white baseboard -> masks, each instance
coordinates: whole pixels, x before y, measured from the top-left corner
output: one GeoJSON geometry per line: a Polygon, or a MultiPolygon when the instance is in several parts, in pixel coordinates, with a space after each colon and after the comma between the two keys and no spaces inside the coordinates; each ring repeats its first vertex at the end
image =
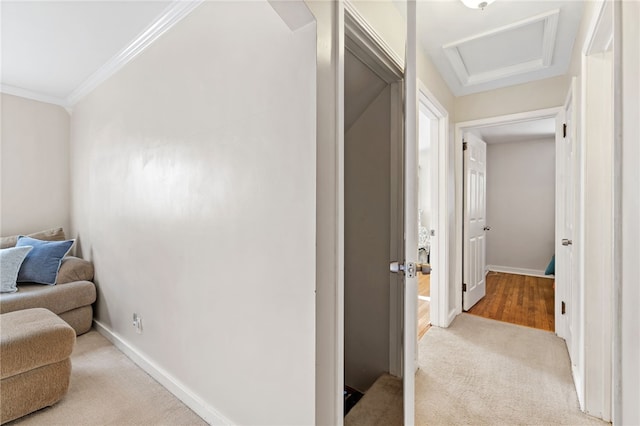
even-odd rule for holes
{"type": "Polygon", "coordinates": [[[204,401],[182,383],[133,347],[119,336],[97,320],[93,321],[95,329],[143,370],[151,376],[198,415],[204,419],[209,425],[233,425],[233,423],[204,401]]]}
{"type": "Polygon", "coordinates": [[[531,269],[510,267],[494,265],[487,265],[487,270],[490,271],[530,276],[553,279],[555,275],[545,275],[543,270],[535,270],[531,269]]]}
{"type": "Polygon", "coordinates": [[[572,365],[572,374],[579,402],[580,410],[584,412],[585,411],[584,396],[584,391],[582,383],[582,377],[579,370],[576,365],[572,365]]]}
{"type": "Polygon", "coordinates": [[[449,327],[455,318],[458,314],[457,309],[453,308],[455,309],[450,310],[447,317],[447,324],[443,327],[445,328],[449,327]]]}

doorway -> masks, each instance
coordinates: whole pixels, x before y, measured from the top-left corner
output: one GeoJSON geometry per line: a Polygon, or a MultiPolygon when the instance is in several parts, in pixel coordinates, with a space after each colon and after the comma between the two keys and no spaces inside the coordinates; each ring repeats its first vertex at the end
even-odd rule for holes
{"type": "Polygon", "coordinates": [[[418,340],[422,338],[430,326],[448,327],[453,317],[449,311],[449,265],[448,260],[449,246],[447,236],[447,165],[449,160],[448,149],[449,120],[447,110],[439,103],[434,95],[419,80],[418,87],[418,201],[419,208],[418,217],[419,228],[418,235],[418,262],[431,264],[431,273],[427,275],[419,275],[418,286],[418,340]]]}
{"type": "Polygon", "coordinates": [[[564,114],[562,107],[460,123],[455,128],[460,147],[456,146],[459,182],[457,188],[462,206],[459,211],[461,234],[468,221],[463,222],[464,213],[476,197],[469,196],[470,176],[466,173],[463,141],[481,142],[486,153],[484,188],[477,189],[486,200],[485,214],[473,214],[483,218],[477,240],[486,245],[486,255],[470,258],[467,238],[461,238],[457,245],[460,254],[456,260],[459,267],[459,308],[477,315],[555,332],[559,309],[556,296],[563,287],[564,281],[554,282],[554,256],[556,251],[557,201],[563,197],[556,189],[556,180],[557,160],[564,114]],[[475,294],[465,301],[465,283],[469,288],[469,269],[476,260],[477,282],[483,282],[482,294],[475,294]]]}
{"type": "Polygon", "coordinates": [[[380,377],[401,376],[401,359],[402,353],[400,325],[402,286],[398,276],[389,273],[389,262],[401,257],[402,213],[402,190],[401,165],[403,140],[402,95],[402,70],[382,58],[380,52],[367,45],[346,26],[344,65],[344,276],[344,374],[346,415],[356,399],[369,391],[380,377]]]}

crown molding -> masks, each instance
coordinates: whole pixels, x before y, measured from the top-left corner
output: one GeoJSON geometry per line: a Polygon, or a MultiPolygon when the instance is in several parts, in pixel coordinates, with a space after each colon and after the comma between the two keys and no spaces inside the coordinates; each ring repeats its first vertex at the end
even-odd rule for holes
{"type": "Polygon", "coordinates": [[[127,64],[141,53],[156,40],[200,5],[205,0],[179,0],[173,2],[160,14],[156,20],[152,23],[128,45],[95,72],[86,80],[81,84],[65,99],[65,106],[72,106],[127,64]]]}
{"type": "Polygon", "coordinates": [[[5,84],[0,84],[0,92],[2,93],[20,97],[46,103],[57,105],[62,107],[67,108],[68,106],[65,99],[29,90],[18,87],[5,84]]]}

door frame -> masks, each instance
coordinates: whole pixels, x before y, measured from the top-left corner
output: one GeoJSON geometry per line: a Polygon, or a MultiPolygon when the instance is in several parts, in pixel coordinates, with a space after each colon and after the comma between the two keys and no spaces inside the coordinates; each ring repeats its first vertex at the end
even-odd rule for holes
{"type": "MultiPolygon", "coordinates": [[[[580,121],[578,146],[584,153],[580,160],[581,176],[580,185],[583,190],[579,200],[581,221],[580,236],[587,240],[586,230],[590,220],[585,195],[594,185],[588,180],[589,166],[587,157],[593,146],[590,137],[592,129],[589,120],[591,116],[589,98],[595,83],[592,56],[608,51],[612,53],[611,69],[613,84],[610,88],[611,114],[609,124],[613,130],[610,136],[612,145],[611,162],[607,166],[611,169],[610,184],[606,189],[612,200],[610,221],[603,224],[611,233],[601,241],[606,248],[598,266],[607,265],[601,279],[611,282],[611,286],[603,286],[599,295],[588,284],[581,292],[582,306],[579,365],[572,366],[578,394],[581,409],[606,421],[620,421],[620,356],[621,298],[620,287],[622,230],[620,226],[621,208],[620,202],[621,184],[620,95],[620,28],[620,5],[615,1],[603,0],[597,4],[590,21],[581,51],[581,83],[579,92],[575,92],[580,99],[579,110],[580,121]],[[592,324],[587,324],[587,317],[600,319],[592,324]]],[[[588,246],[588,242],[581,248],[580,255],[582,262],[580,270],[580,282],[588,283],[590,279],[588,260],[593,251],[601,249],[588,246]]]]}
{"type": "MultiPolygon", "coordinates": [[[[486,118],[455,123],[454,150],[455,203],[455,256],[453,260],[455,268],[455,293],[449,296],[455,298],[455,305],[454,316],[462,313],[463,256],[463,220],[464,216],[463,189],[464,174],[463,165],[463,137],[465,132],[478,128],[510,124],[548,118],[553,118],[557,121],[562,118],[563,108],[559,107],[549,108],[486,118]]],[[[557,283],[555,293],[559,294],[561,285],[557,283]]]]}
{"type": "MultiPolygon", "coordinates": [[[[402,177],[403,169],[404,143],[403,94],[402,85],[404,80],[403,61],[369,24],[350,1],[344,1],[344,23],[339,30],[343,35],[342,47],[354,55],[391,86],[391,137],[395,138],[390,154],[391,172],[391,192],[390,255],[399,260],[404,259],[403,244],[398,244],[404,228],[404,181],[402,177]]],[[[389,363],[389,373],[398,377],[402,377],[403,355],[403,297],[403,274],[390,274],[389,363]]],[[[344,219],[344,179],[339,182],[342,196],[339,200],[339,209],[344,219]]],[[[344,227],[339,238],[344,248],[344,227]]],[[[344,140],[340,149],[340,155],[344,160],[344,140]]],[[[344,330],[344,314],[341,322],[337,325],[344,330]]],[[[341,162],[341,176],[344,176],[344,161],[341,162]]],[[[344,293],[344,271],[339,271],[342,276],[344,293]]],[[[341,264],[344,268],[344,251],[341,264]]],[[[342,373],[344,373],[344,362],[342,362],[342,373]]],[[[340,114],[345,115],[343,106],[340,114]]],[[[343,357],[343,353],[336,355],[343,357]]]]}
{"type": "Polygon", "coordinates": [[[448,112],[423,82],[418,79],[418,89],[419,105],[425,107],[434,116],[437,123],[437,131],[438,137],[436,143],[431,145],[434,155],[437,159],[437,170],[431,176],[436,182],[431,186],[437,188],[437,208],[431,212],[434,224],[431,228],[435,230],[436,243],[432,247],[431,252],[436,255],[431,256],[432,271],[431,276],[431,306],[430,321],[433,326],[446,327],[450,324],[448,312],[449,286],[449,240],[447,233],[447,176],[449,160],[448,156],[449,116],[448,112]]]}

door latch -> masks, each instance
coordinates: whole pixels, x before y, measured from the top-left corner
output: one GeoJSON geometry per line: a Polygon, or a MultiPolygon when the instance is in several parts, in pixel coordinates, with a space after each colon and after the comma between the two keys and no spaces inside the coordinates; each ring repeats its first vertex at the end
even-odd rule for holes
{"type": "Polygon", "coordinates": [[[397,273],[401,272],[405,274],[407,278],[412,278],[416,277],[417,272],[421,272],[424,276],[430,274],[431,270],[430,264],[423,264],[411,262],[407,262],[406,264],[397,262],[390,262],[390,272],[397,273]]]}

